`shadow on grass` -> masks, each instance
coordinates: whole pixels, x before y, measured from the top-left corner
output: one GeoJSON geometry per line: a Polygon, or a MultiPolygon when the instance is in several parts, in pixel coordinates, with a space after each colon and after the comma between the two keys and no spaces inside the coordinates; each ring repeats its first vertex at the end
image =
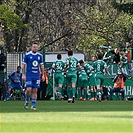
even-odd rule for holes
{"type": "Polygon", "coordinates": [[[74,103],[67,103],[67,101],[37,101],[37,109],[38,110],[34,111],[30,109],[31,103],[30,101],[29,105],[29,109],[24,109],[24,101],[20,101],[15,100],[17,101],[5,101],[7,102],[0,101],[0,112],[3,113],[19,113],[35,112],[83,112],[102,111],[132,111],[133,109],[133,101],[104,101],[100,102],[96,101],[77,101],[74,103]]]}

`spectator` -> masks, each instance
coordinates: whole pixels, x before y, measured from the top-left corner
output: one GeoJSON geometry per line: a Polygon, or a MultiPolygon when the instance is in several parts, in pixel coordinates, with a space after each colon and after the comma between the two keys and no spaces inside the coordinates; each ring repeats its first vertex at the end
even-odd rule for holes
{"type": "MultiPolygon", "coordinates": [[[[37,100],[44,100],[46,95],[47,88],[48,82],[48,77],[49,75],[47,70],[45,68],[44,70],[44,74],[45,80],[43,81],[41,77],[40,78],[40,87],[37,92],[37,100]]],[[[40,71],[41,75],[40,76],[42,76],[42,74],[40,71]]]]}
{"type": "Polygon", "coordinates": [[[124,88],[124,84],[126,80],[126,78],[127,78],[125,74],[124,74],[120,71],[118,71],[117,75],[114,79],[113,81],[114,83],[114,88],[112,89],[111,87],[110,92],[110,100],[113,100],[113,93],[115,92],[123,94],[122,95],[122,100],[124,100],[125,96],[124,95],[125,91],[124,88]]]}
{"type": "Polygon", "coordinates": [[[118,48],[115,48],[114,53],[114,57],[113,62],[117,64],[120,62],[120,56],[118,48]]]}
{"type": "Polygon", "coordinates": [[[126,52],[126,56],[128,60],[129,63],[132,59],[132,53],[131,44],[128,42],[126,42],[126,50],[125,54],[126,52]]]}
{"type": "Polygon", "coordinates": [[[119,64],[120,66],[121,67],[122,67],[128,63],[128,60],[124,51],[122,51],[121,55],[122,53],[119,64]]]}
{"type": "Polygon", "coordinates": [[[103,62],[104,61],[108,64],[109,63],[113,63],[114,56],[114,54],[115,56],[114,51],[110,45],[108,48],[108,51],[104,54],[103,58],[103,62]]]}
{"type": "Polygon", "coordinates": [[[132,62],[133,58],[133,51],[132,44],[131,44],[128,42],[126,42],[126,53],[125,51],[128,62],[128,67],[130,72],[131,70],[131,73],[133,73],[132,70],[133,66],[132,62]]]}

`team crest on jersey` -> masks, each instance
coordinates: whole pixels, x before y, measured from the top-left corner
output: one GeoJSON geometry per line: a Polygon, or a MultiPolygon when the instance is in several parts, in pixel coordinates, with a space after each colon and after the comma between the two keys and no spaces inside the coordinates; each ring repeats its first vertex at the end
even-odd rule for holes
{"type": "Polygon", "coordinates": [[[38,66],[38,62],[37,61],[33,61],[32,65],[35,67],[38,66]]]}
{"type": "Polygon", "coordinates": [[[38,56],[38,60],[40,60],[40,56],[38,56]]]}

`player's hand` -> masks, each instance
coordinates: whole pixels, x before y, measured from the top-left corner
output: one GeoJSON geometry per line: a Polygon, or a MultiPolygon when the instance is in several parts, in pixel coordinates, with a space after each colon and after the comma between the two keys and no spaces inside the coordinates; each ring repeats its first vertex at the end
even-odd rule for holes
{"type": "Polygon", "coordinates": [[[14,80],[14,82],[17,82],[17,80],[14,80]]]}
{"type": "Polygon", "coordinates": [[[105,76],[108,76],[110,74],[106,73],[105,76]]]}
{"type": "Polygon", "coordinates": [[[22,80],[26,81],[24,80],[26,80],[26,75],[24,73],[22,76],[22,80]]]}
{"type": "Polygon", "coordinates": [[[44,80],[45,82],[45,78],[43,74],[41,78],[43,82],[44,80]]]}

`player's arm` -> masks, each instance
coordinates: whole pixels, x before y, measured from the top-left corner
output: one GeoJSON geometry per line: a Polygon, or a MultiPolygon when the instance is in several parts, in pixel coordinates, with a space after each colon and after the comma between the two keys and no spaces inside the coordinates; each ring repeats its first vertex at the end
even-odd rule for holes
{"type": "Polygon", "coordinates": [[[52,64],[52,69],[55,70],[55,63],[52,64]]]}
{"type": "Polygon", "coordinates": [[[43,82],[45,80],[44,71],[44,65],[42,64],[40,64],[40,69],[42,73],[42,78],[41,76],[43,82]]]}
{"type": "Polygon", "coordinates": [[[64,68],[64,72],[66,72],[69,65],[69,60],[67,60],[64,68]]]}
{"type": "Polygon", "coordinates": [[[109,74],[108,73],[108,69],[109,68],[105,67],[105,75],[108,76],[109,74]]]}
{"type": "Polygon", "coordinates": [[[22,80],[26,80],[26,64],[22,63],[22,80]]]}
{"type": "Polygon", "coordinates": [[[14,81],[14,77],[15,71],[11,72],[8,76],[8,78],[12,81],[14,81]]]}

